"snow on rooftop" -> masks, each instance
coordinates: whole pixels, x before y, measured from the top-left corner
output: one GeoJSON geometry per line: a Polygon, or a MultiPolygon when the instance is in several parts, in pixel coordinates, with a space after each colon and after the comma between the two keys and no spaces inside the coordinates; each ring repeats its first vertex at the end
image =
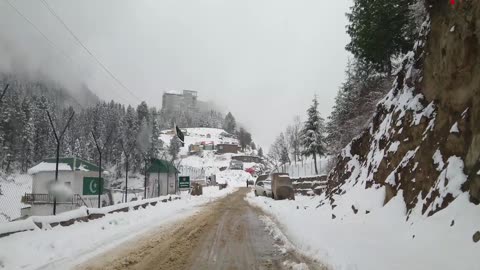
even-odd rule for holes
{"type": "MultiPolygon", "coordinates": [[[[56,169],[56,163],[42,162],[29,169],[28,172],[30,174],[35,174],[40,172],[55,171],[56,169]]],[[[65,163],[59,163],[58,166],[58,170],[61,171],[72,171],[72,169],[69,164],[65,163]]]]}
{"type": "Polygon", "coordinates": [[[165,92],[167,94],[182,95],[183,93],[179,91],[174,90],[170,90],[165,92]]]}

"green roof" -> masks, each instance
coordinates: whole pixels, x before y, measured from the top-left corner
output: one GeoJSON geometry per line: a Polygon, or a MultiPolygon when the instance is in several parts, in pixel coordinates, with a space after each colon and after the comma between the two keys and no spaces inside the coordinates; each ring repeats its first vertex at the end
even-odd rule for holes
{"type": "MultiPolygon", "coordinates": [[[[94,164],[79,158],[73,157],[66,157],[62,158],[59,158],[59,163],[61,163],[68,164],[72,170],[95,171],[99,171],[99,167],[94,164]]],[[[56,163],[56,158],[49,158],[44,160],[41,162],[50,163],[56,163]]]]}
{"type": "Polygon", "coordinates": [[[175,172],[175,173],[179,172],[172,163],[169,162],[165,160],[156,159],[152,159],[151,161],[151,165],[148,169],[147,172],[150,173],[162,173],[175,172]]]}

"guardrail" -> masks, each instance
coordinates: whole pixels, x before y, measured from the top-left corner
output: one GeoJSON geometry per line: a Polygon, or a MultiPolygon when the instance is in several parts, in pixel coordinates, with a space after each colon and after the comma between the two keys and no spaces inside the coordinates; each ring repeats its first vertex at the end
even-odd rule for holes
{"type": "MultiPolygon", "coordinates": [[[[165,203],[180,199],[180,197],[176,195],[165,196],[119,204],[109,206],[102,208],[93,208],[81,207],[74,210],[61,213],[55,216],[31,216],[24,220],[19,220],[1,224],[0,229],[0,238],[16,233],[33,230],[40,228],[50,229],[57,226],[69,226],[77,222],[88,222],[88,221],[104,217],[106,215],[118,212],[127,212],[142,209],[151,206],[155,206],[160,203],[165,203]]],[[[37,198],[45,198],[45,196],[37,196],[37,198]]],[[[28,197],[32,198],[34,197],[30,196],[28,197]]]]}

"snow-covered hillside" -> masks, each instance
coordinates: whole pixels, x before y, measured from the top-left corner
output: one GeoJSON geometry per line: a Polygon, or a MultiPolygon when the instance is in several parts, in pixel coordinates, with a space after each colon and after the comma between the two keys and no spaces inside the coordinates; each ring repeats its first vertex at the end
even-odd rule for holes
{"type": "MultiPolygon", "coordinates": [[[[180,155],[187,155],[189,145],[205,142],[211,142],[215,144],[215,145],[223,143],[234,144],[238,144],[238,140],[234,138],[223,129],[209,128],[186,128],[185,131],[185,146],[180,149],[180,155]]],[[[162,131],[160,138],[164,143],[168,147],[173,136],[175,136],[170,130],[162,131]]]]}
{"type": "Polygon", "coordinates": [[[436,3],[430,6],[431,15],[422,26],[421,37],[415,44],[414,50],[404,56],[391,91],[376,106],[376,112],[368,128],[356,137],[339,155],[335,167],[329,174],[327,192],[316,198],[297,196],[295,201],[273,201],[269,198],[249,196],[248,200],[276,218],[290,239],[303,251],[326,263],[333,269],[478,269],[478,257],[480,253],[480,179],[478,175],[480,160],[478,84],[477,80],[480,74],[478,57],[472,58],[467,50],[478,50],[478,37],[471,32],[471,17],[478,15],[479,5],[471,2],[476,13],[461,15],[454,9],[446,9],[448,2],[436,3]],[[465,42],[459,42],[460,37],[466,37],[464,41],[472,44],[472,48],[465,49],[465,42]],[[455,35],[449,30],[452,25],[456,26],[455,35]],[[467,42],[471,37],[475,42],[467,42]]]}
{"type": "MultiPolygon", "coordinates": [[[[228,168],[232,159],[235,154],[228,153],[224,154],[216,154],[214,150],[203,150],[200,154],[188,155],[190,145],[203,143],[224,144],[238,144],[238,140],[222,129],[210,128],[185,128],[185,145],[180,150],[180,160],[175,162],[181,173],[188,174],[193,169],[197,169],[201,170],[201,176],[204,177],[216,174],[218,183],[227,183],[234,186],[242,186],[246,185],[246,181],[255,179],[251,175],[243,170],[234,170],[230,171],[228,168]]],[[[166,148],[170,143],[170,141],[175,135],[168,131],[164,131],[160,137],[166,148]]],[[[257,165],[253,163],[244,163],[245,169],[257,165]]]]}
{"type": "Polygon", "coordinates": [[[366,190],[359,185],[348,189],[345,195],[338,198],[333,209],[324,196],[318,197],[296,196],[295,201],[276,201],[266,197],[256,197],[250,192],[246,199],[253,205],[259,207],[278,221],[278,225],[296,248],[302,253],[312,257],[334,269],[402,270],[447,269],[478,269],[478,254],[480,254],[480,244],[472,242],[472,232],[479,230],[480,218],[478,207],[468,202],[468,194],[462,194],[446,209],[428,218],[421,214],[421,208],[414,211],[406,221],[406,208],[401,194],[392,199],[387,205],[383,206],[384,188],[366,190]]]}

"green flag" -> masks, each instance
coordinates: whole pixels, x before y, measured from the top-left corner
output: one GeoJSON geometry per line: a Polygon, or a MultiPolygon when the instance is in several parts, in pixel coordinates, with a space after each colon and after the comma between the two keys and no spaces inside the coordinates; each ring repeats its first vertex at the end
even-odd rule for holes
{"type": "Polygon", "coordinates": [[[103,178],[101,178],[100,184],[98,180],[100,178],[96,177],[84,177],[83,182],[83,195],[98,195],[103,188],[103,178]]]}

